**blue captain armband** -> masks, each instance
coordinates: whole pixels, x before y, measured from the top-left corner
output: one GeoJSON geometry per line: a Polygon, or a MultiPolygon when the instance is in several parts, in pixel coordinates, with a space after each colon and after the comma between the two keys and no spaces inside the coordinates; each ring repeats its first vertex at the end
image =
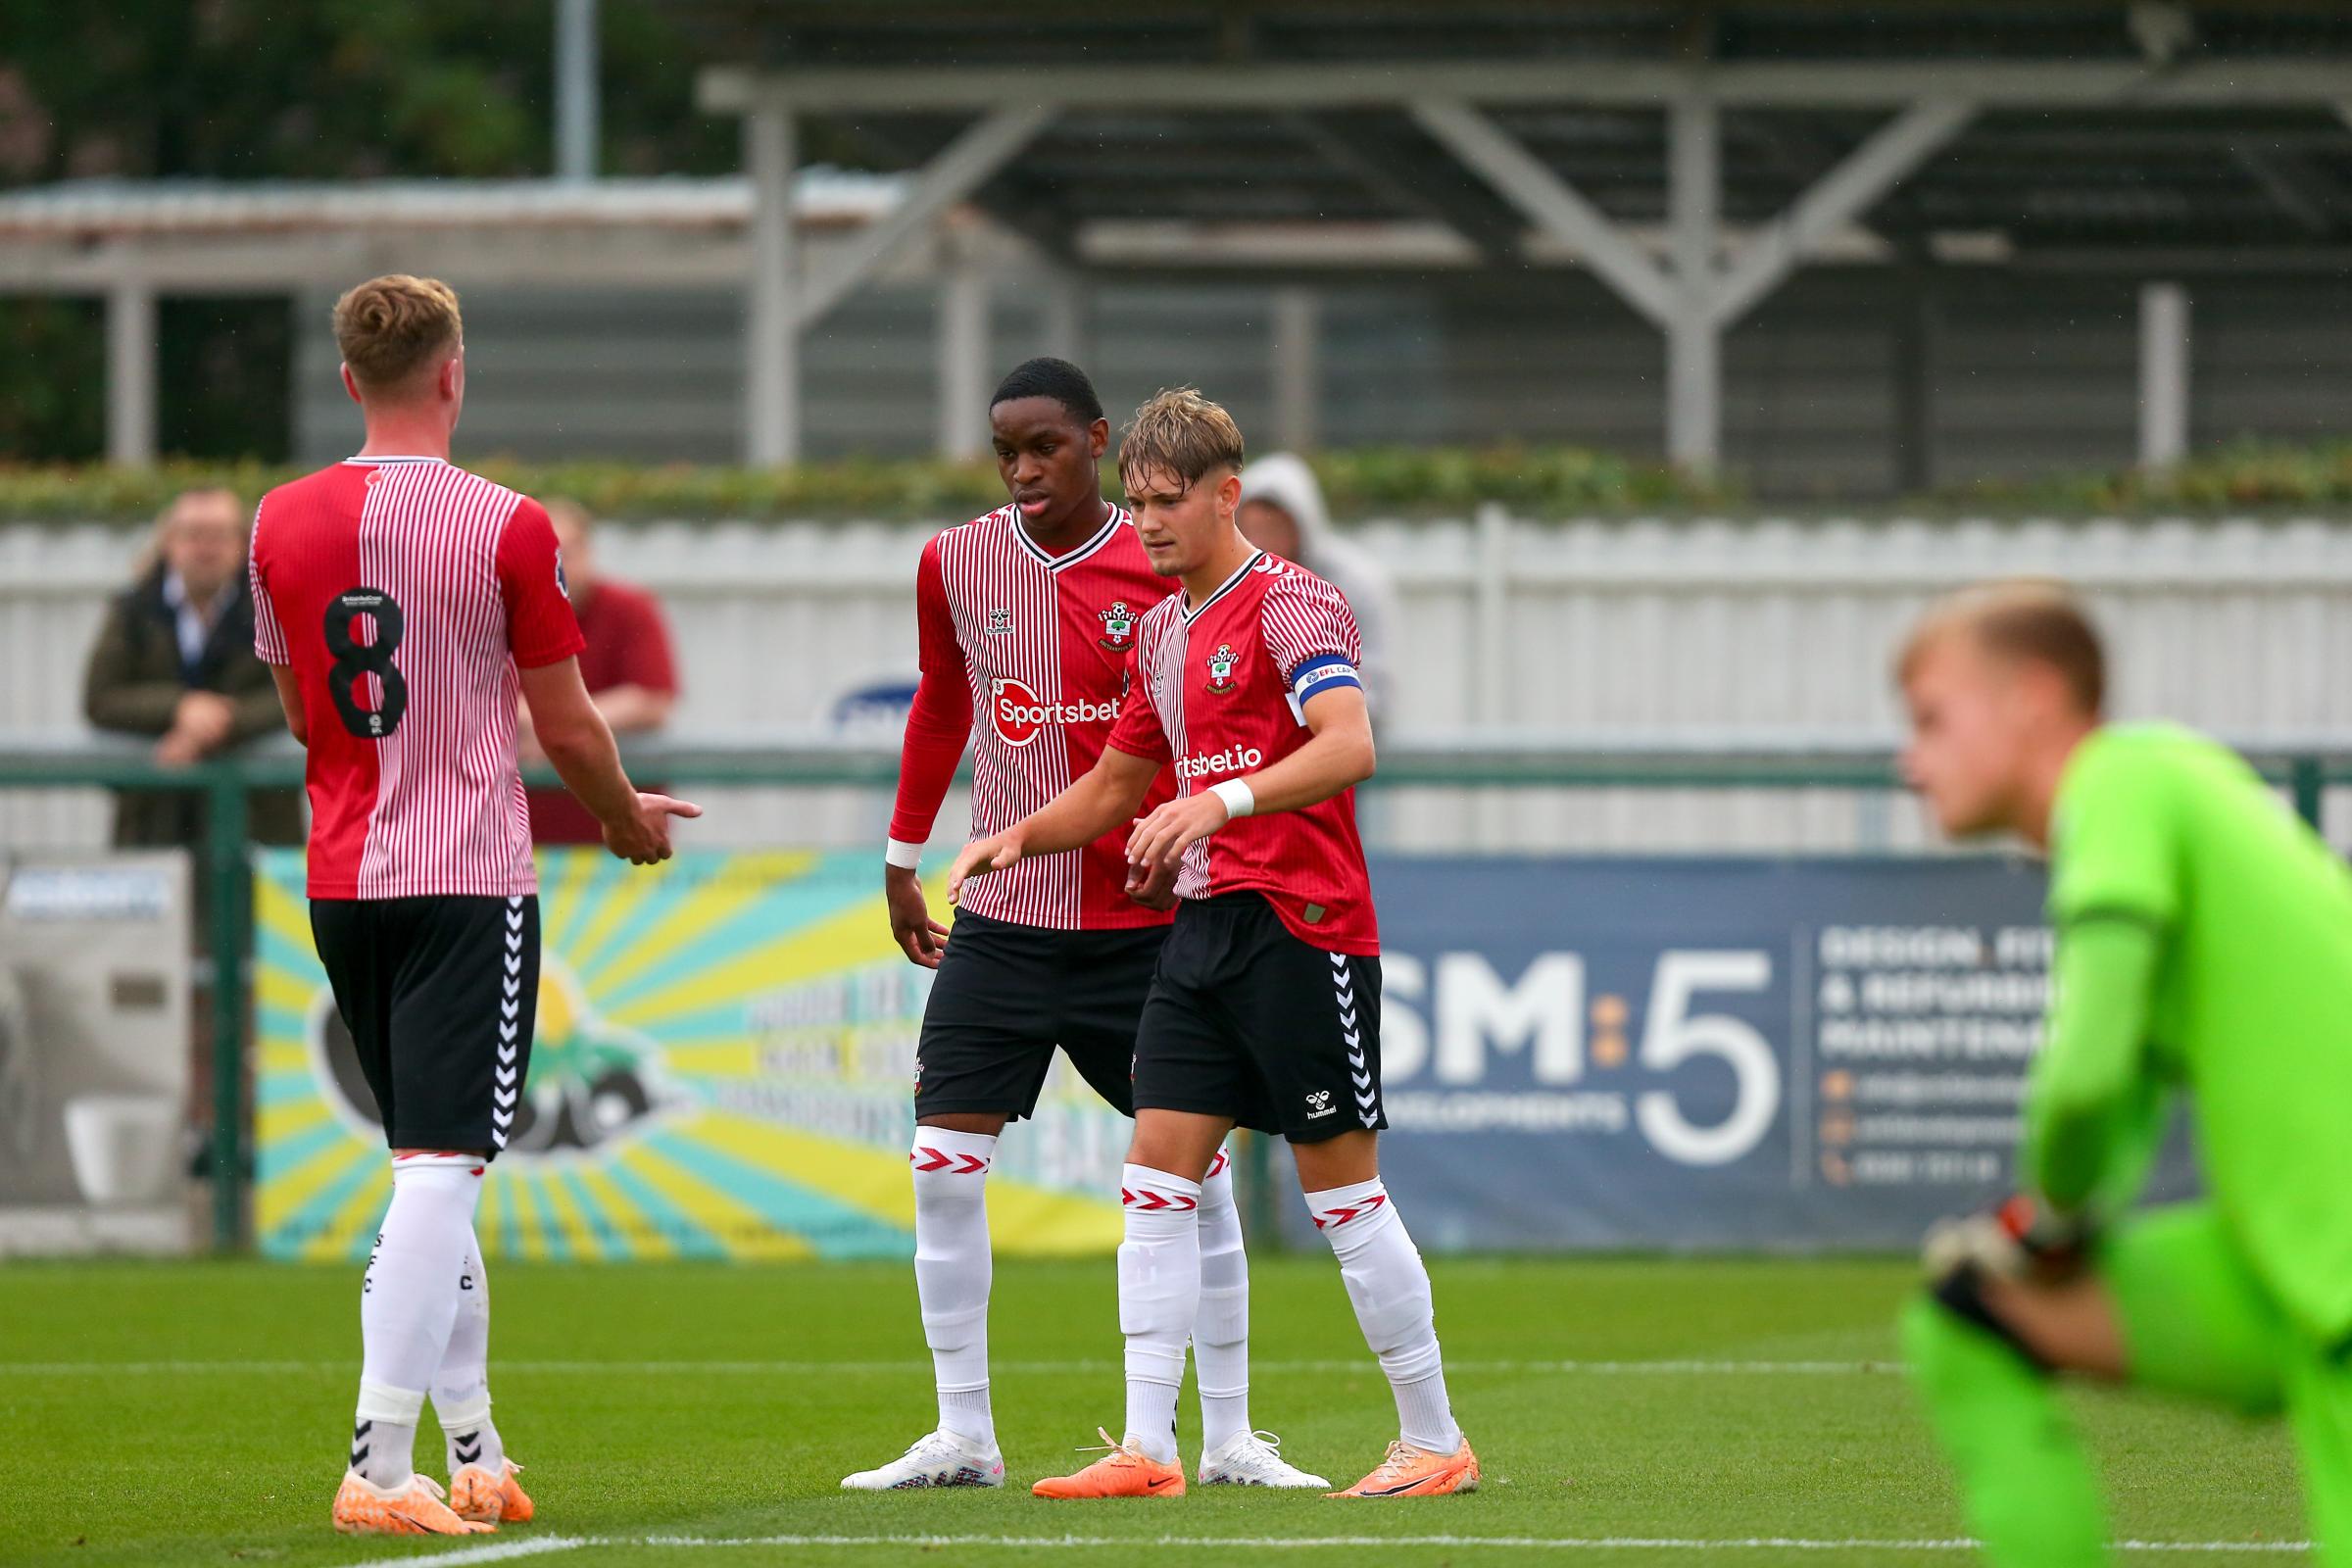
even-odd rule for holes
{"type": "Polygon", "coordinates": [[[1349,660],[1339,654],[1317,656],[1300,662],[1292,672],[1289,691],[1295,703],[1302,706],[1307,699],[1322,691],[1342,687],[1362,688],[1358,670],[1349,660]]]}

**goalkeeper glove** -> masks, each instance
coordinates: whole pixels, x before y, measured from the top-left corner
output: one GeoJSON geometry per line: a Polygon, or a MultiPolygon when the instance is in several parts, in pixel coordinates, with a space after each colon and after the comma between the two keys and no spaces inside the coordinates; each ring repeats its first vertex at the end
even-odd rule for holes
{"type": "Polygon", "coordinates": [[[2085,1260],[2094,1233],[2086,1217],[2061,1214],[2034,1196],[2020,1193],[1988,1210],[1939,1222],[1929,1231],[1923,1249],[1923,1265],[1930,1284],[1937,1286],[1971,1265],[1997,1277],[2053,1283],[2078,1273],[2085,1260]]]}

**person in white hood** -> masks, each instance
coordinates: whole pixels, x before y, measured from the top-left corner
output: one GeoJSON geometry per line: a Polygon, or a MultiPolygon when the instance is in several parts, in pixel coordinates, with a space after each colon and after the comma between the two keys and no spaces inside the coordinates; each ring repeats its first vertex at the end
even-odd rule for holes
{"type": "Polygon", "coordinates": [[[1277,453],[1248,464],[1241,473],[1242,491],[1236,521],[1251,544],[1306,568],[1339,589],[1349,605],[1358,627],[1364,656],[1359,668],[1370,712],[1376,723],[1390,722],[1393,694],[1390,636],[1397,618],[1395,590],[1387,569],[1370,553],[1339,536],[1330,519],[1319,482],[1305,461],[1290,453],[1277,453]]]}

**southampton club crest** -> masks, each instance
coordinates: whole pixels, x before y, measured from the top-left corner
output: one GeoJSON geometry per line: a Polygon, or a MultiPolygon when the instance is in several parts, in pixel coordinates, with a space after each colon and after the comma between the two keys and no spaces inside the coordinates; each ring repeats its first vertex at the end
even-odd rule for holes
{"type": "Polygon", "coordinates": [[[1108,651],[1125,652],[1132,646],[1135,623],[1135,615],[1123,600],[1115,602],[1107,609],[1100,612],[1104,631],[1099,639],[1100,646],[1108,651]]]}
{"type": "Polygon", "coordinates": [[[1209,694],[1226,695],[1235,690],[1234,673],[1239,657],[1229,643],[1221,643],[1205,662],[1210,678],[1205,689],[1209,694]]]}

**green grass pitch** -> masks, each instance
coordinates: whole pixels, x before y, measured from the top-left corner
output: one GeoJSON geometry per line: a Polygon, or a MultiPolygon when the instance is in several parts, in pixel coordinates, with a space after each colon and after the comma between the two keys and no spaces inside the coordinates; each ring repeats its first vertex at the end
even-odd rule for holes
{"type": "MultiPolygon", "coordinates": [[[[385,1559],[666,1565],[1088,1564],[1276,1562],[1299,1568],[1544,1561],[1614,1564],[1964,1562],[1957,1510],[1892,1356],[1890,1321],[1909,1270],[1891,1261],[1434,1260],[1454,1402],[1485,1463],[1487,1488],[1473,1496],[1373,1504],[1217,1489],[1175,1499],[1055,1504],[1029,1497],[1026,1483],[1083,1462],[1073,1449],[1121,1418],[1114,1287],[1109,1262],[999,1264],[993,1325],[996,1402],[1010,1483],[1003,1492],[845,1495],[838,1477],[892,1455],[931,1423],[929,1374],[905,1265],[566,1267],[494,1267],[493,1387],[502,1428],[539,1504],[539,1521],[467,1543],[341,1540],[326,1525],[357,1380],[357,1271],[232,1263],[0,1266],[0,1563],[44,1565],[341,1564],[385,1559]]],[[[2291,1458],[2278,1429],[2154,1401],[2086,1395],[2078,1401],[2108,1475],[2118,1538],[2209,1549],[2135,1553],[2127,1561],[2275,1562],[2305,1536],[2291,1458]]],[[[1327,1255],[1256,1261],[1254,1414],[1299,1462],[1346,1483],[1372,1466],[1394,1428],[1393,1410],[1327,1255]]],[[[418,1457],[438,1475],[441,1442],[428,1420],[418,1457]]],[[[1183,1410],[1188,1460],[1198,1458],[1191,1392],[1183,1410]]]]}

